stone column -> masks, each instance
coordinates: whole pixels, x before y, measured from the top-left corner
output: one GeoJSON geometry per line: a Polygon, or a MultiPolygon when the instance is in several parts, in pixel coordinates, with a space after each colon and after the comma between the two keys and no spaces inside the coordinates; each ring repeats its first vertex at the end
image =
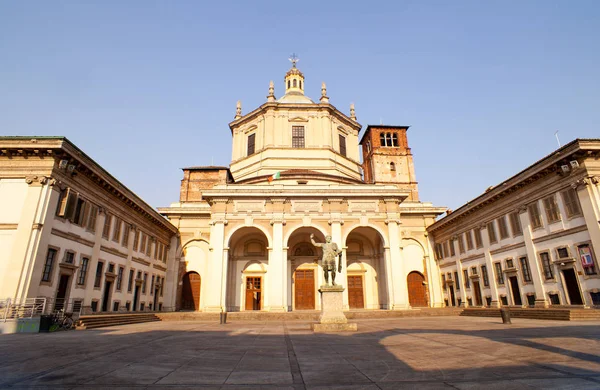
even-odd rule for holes
{"type": "Polygon", "coordinates": [[[272,246],[269,251],[268,267],[269,293],[268,311],[272,311],[281,312],[286,311],[286,307],[284,303],[286,292],[284,286],[286,271],[285,257],[283,251],[283,226],[286,222],[281,218],[271,220],[272,230],[272,246]]]}
{"type": "Polygon", "coordinates": [[[227,282],[227,265],[228,257],[224,257],[228,252],[225,247],[224,242],[224,233],[227,222],[224,218],[211,221],[210,242],[211,245],[210,250],[211,255],[207,265],[207,273],[208,277],[206,281],[209,285],[205,291],[209,292],[204,301],[206,305],[205,310],[209,312],[217,312],[226,311],[225,301],[227,282]]]}
{"type": "Polygon", "coordinates": [[[392,310],[400,310],[409,308],[406,282],[406,273],[404,269],[404,265],[403,256],[397,220],[387,220],[388,227],[390,248],[390,277],[387,277],[391,284],[388,288],[393,296],[393,302],[392,310]]]}
{"type": "Polygon", "coordinates": [[[456,259],[456,264],[458,276],[456,281],[455,288],[460,287],[461,307],[468,307],[467,294],[466,287],[465,289],[466,283],[464,279],[463,269],[462,264],[459,259],[456,259]]]}
{"type": "Polygon", "coordinates": [[[392,263],[391,258],[390,247],[384,247],[383,269],[385,273],[385,280],[387,292],[387,303],[384,309],[391,310],[394,306],[393,281],[392,282],[393,276],[392,263]]]}
{"type": "MultiPolygon", "coordinates": [[[[530,271],[535,293],[535,307],[541,307],[543,308],[548,307],[548,302],[546,298],[543,275],[540,263],[538,260],[535,246],[532,237],[532,230],[528,213],[527,207],[523,206],[518,211],[523,234],[524,243],[525,245],[528,263],[530,267],[530,271]]],[[[517,258],[515,261],[519,261],[517,258]]]]}
{"type": "Polygon", "coordinates": [[[600,207],[597,202],[594,192],[594,187],[600,182],[600,178],[596,177],[586,178],[579,181],[575,184],[577,193],[592,245],[596,262],[600,261],[600,207]]]}
{"type": "Polygon", "coordinates": [[[500,303],[497,289],[496,274],[496,270],[494,269],[493,260],[490,251],[490,246],[489,237],[487,233],[487,225],[483,223],[480,227],[481,236],[482,240],[486,266],[488,271],[488,275],[489,285],[492,300],[490,306],[495,308],[500,307],[500,303]]]}
{"type": "MultiPolygon", "coordinates": [[[[347,274],[346,265],[343,260],[343,252],[342,255],[342,271],[338,273],[336,268],[336,284],[344,288],[342,295],[342,304],[343,310],[349,310],[349,304],[347,286],[347,274]]],[[[344,251],[344,244],[342,241],[342,230],[341,226],[343,223],[340,218],[329,220],[329,224],[331,225],[331,231],[332,241],[338,245],[338,249],[344,251]]],[[[336,265],[340,261],[339,256],[336,260],[336,265]]]]}

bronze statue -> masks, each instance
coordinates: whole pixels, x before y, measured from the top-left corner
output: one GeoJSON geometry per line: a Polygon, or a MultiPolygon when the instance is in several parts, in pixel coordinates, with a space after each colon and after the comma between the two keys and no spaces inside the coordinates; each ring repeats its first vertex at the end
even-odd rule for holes
{"type": "MultiPolygon", "coordinates": [[[[332,238],[330,235],[326,236],[326,243],[318,243],[314,241],[314,234],[310,234],[311,243],[316,247],[321,247],[323,251],[322,264],[324,274],[325,282],[329,286],[329,272],[331,272],[332,285],[335,286],[336,266],[336,258],[341,255],[342,251],[338,249],[338,247],[336,243],[331,242],[332,238]]],[[[341,272],[342,263],[341,265],[341,258],[338,262],[337,272],[341,272]]]]}

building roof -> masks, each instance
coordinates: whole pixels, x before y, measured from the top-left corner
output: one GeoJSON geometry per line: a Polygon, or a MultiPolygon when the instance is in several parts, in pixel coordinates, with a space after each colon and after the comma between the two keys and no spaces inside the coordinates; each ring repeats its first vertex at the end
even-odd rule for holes
{"type": "Polygon", "coordinates": [[[557,164],[581,150],[586,150],[593,149],[600,153],[600,139],[575,139],[549,154],[506,180],[494,186],[490,187],[482,194],[461,206],[457,209],[429,226],[428,231],[434,231],[468,214],[474,210],[483,207],[483,205],[491,202],[515,190],[518,185],[528,179],[548,169],[558,169],[557,164]]]}
{"type": "Polygon", "coordinates": [[[178,230],[165,218],[161,215],[153,208],[113,176],[84,152],[64,136],[0,136],[0,155],[7,153],[11,153],[12,148],[21,151],[38,151],[38,153],[46,153],[51,156],[56,155],[57,152],[66,154],[75,161],[85,168],[84,174],[91,174],[105,182],[106,188],[113,191],[129,201],[129,203],[135,206],[154,221],[173,233],[178,230]]]}
{"type": "Polygon", "coordinates": [[[194,166],[190,167],[185,167],[180,169],[185,170],[199,170],[204,171],[223,170],[229,170],[229,167],[223,166],[194,166]]]}

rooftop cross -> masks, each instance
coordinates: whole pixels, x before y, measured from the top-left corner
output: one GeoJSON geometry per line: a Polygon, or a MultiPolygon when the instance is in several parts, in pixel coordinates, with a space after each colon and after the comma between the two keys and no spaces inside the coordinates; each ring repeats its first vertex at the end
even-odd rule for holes
{"type": "Polygon", "coordinates": [[[293,54],[289,57],[289,59],[292,63],[294,68],[296,67],[296,63],[300,60],[299,59],[295,53],[291,53],[293,54]]]}

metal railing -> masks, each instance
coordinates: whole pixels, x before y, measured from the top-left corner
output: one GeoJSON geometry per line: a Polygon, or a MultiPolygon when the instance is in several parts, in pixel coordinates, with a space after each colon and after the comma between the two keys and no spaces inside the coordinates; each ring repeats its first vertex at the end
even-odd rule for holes
{"type": "Polygon", "coordinates": [[[22,301],[14,301],[9,298],[0,301],[0,321],[6,322],[8,320],[12,320],[22,318],[30,318],[44,314],[47,308],[47,302],[46,298],[29,298],[22,301]]]}

